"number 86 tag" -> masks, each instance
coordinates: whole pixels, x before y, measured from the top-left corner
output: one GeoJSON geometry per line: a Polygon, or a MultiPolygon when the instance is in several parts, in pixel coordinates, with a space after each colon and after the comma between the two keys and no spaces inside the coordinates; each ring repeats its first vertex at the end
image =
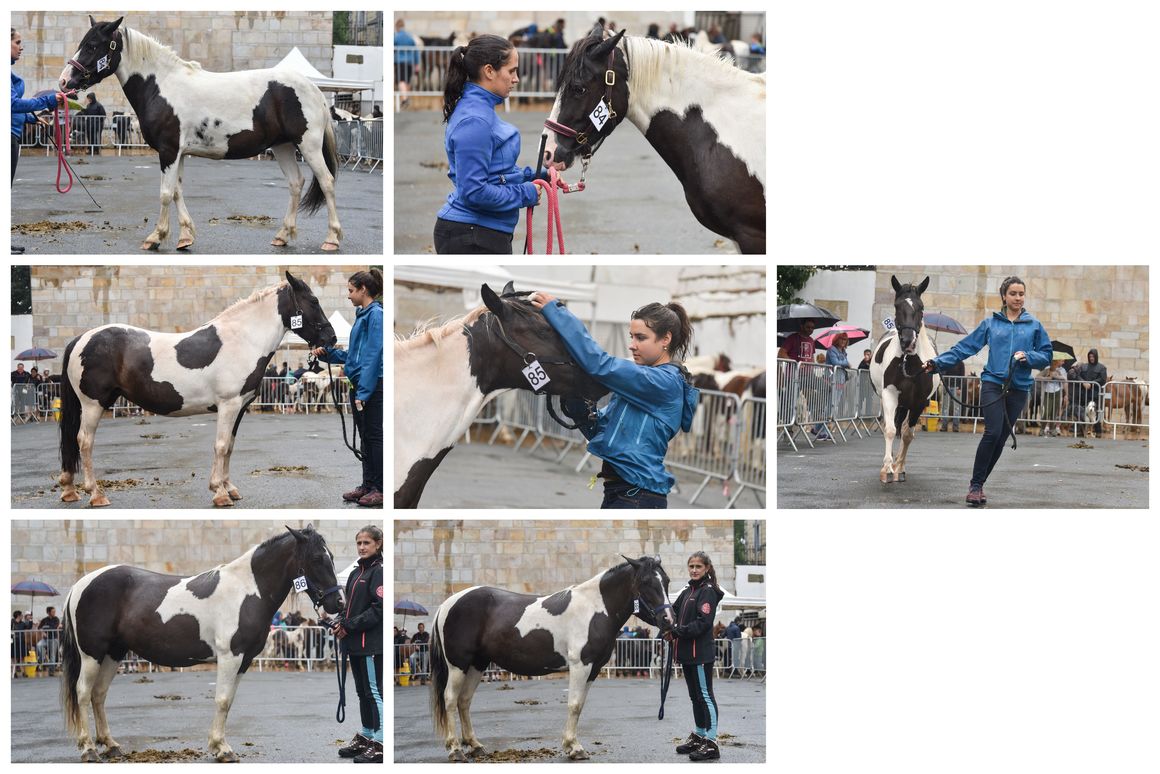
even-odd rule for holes
{"type": "Polygon", "coordinates": [[[534,391],[539,391],[551,381],[538,360],[534,360],[521,371],[525,378],[534,391]]]}

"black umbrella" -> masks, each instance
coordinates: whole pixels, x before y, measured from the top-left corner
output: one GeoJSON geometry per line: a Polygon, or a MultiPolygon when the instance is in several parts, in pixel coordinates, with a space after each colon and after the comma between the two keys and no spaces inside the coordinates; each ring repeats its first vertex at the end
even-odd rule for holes
{"type": "Polygon", "coordinates": [[[956,320],[944,314],[937,312],[925,312],[923,316],[924,326],[935,331],[940,331],[957,334],[966,334],[967,330],[956,320]]]}
{"type": "MultiPolygon", "coordinates": [[[[27,595],[31,597],[40,596],[59,596],[60,592],[46,582],[35,580],[25,580],[13,584],[10,592],[14,595],[27,595]]],[[[30,598],[30,609],[32,603],[30,598]]]]}
{"type": "Polygon", "coordinates": [[[799,330],[801,325],[805,320],[812,319],[815,324],[815,328],[827,327],[839,322],[840,317],[826,309],[809,303],[781,305],[777,309],[777,331],[795,332],[799,330]]]}
{"type": "Polygon", "coordinates": [[[1070,367],[1070,364],[1075,362],[1076,358],[1073,346],[1053,339],[1051,343],[1053,351],[1053,360],[1062,359],[1057,355],[1067,355],[1070,359],[1064,360],[1064,368],[1070,367]]]}
{"type": "Polygon", "coordinates": [[[30,360],[37,361],[53,359],[60,357],[54,351],[41,347],[35,347],[25,350],[14,356],[14,360],[30,360]]]}
{"type": "Polygon", "coordinates": [[[421,605],[409,600],[397,600],[394,606],[394,613],[404,615],[404,628],[405,626],[405,620],[407,615],[420,615],[424,616],[428,615],[428,611],[421,605]]]}

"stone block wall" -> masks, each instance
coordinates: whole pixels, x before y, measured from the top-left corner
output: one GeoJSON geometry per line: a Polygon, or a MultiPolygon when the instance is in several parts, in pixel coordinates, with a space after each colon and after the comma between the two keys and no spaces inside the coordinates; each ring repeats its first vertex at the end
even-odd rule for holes
{"type": "MultiPolygon", "coordinates": [[[[886,266],[878,265],[874,304],[873,335],[877,338],[883,334],[882,319],[893,316],[894,293],[889,277],[896,274],[900,282],[918,283],[928,274],[932,281],[923,296],[925,310],[941,312],[958,320],[970,332],[986,317],[1001,308],[998,286],[1006,276],[1017,275],[1027,283],[1026,310],[1043,323],[1051,338],[1072,345],[1082,362],[1091,347],[1100,351],[1100,361],[1107,366],[1109,378],[1135,377],[1147,381],[1149,366],[1149,266],[886,266]]],[[[933,337],[940,353],[961,340],[962,336],[940,332],[933,337]]],[[[987,350],[966,361],[967,373],[981,373],[987,350]]]]}
{"type": "MultiPolygon", "coordinates": [[[[207,521],[181,520],[42,520],[12,519],[11,524],[11,582],[36,579],[47,582],[62,593],[59,597],[10,596],[11,610],[35,610],[36,621],[43,616],[46,606],[53,605],[60,611],[71,586],[85,574],[110,564],[129,564],[161,573],[190,576],[234,560],[250,548],[283,531],[287,525],[297,529],[311,523],[325,537],[334,557],[336,571],[341,571],[357,558],[354,542],[358,530],[370,523],[383,523],[368,519],[316,519],[286,518],[277,520],[229,520],[207,521]]],[[[301,600],[301,613],[312,612],[309,602],[301,600]]]]}
{"type": "Polygon", "coordinates": [[[476,585],[489,585],[525,593],[547,594],[587,580],[623,561],[620,556],[660,555],[671,581],[670,591],[681,588],[686,580],[685,561],[693,551],[703,550],[711,557],[722,585],[732,590],[735,579],[732,520],[548,521],[432,521],[400,521],[394,521],[394,598],[407,598],[425,606],[431,614],[426,620],[428,628],[439,605],[455,592],[476,585]]]}
{"type": "MultiPolygon", "coordinates": [[[[153,11],[93,12],[97,21],[110,21],[124,14],[123,24],[151,36],[174,50],[180,58],[196,61],[206,70],[223,72],[273,67],[297,46],[309,62],[324,74],[331,75],[333,54],[332,33],[332,11],[153,11]]],[[[13,69],[25,80],[27,96],[55,86],[68,58],[72,57],[90,24],[88,12],[46,11],[13,11],[11,25],[23,36],[25,54],[13,69]]],[[[111,116],[114,111],[132,112],[116,78],[111,76],[92,90],[111,116]]]]}
{"type": "MultiPolygon", "coordinates": [[[[33,337],[37,345],[49,348],[61,355],[69,341],[89,329],[111,323],[124,323],[163,332],[184,332],[198,327],[253,291],[281,281],[287,269],[307,283],[315,293],[327,315],[337,308],[352,325],[355,311],[347,299],[347,277],[366,266],[241,266],[133,265],[89,266],[35,265],[31,270],[33,337]]],[[[58,358],[41,363],[59,374],[62,361],[58,358]]],[[[306,343],[295,341],[304,352],[306,343]]]]}
{"type": "Polygon", "coordinates": [[[514,31],[534,23],[541,29],[552,26],[559,17],[565,19],[565,40],[569,45],[592,29],[598,17],[603,16],[631,35],[645,36],[651,23],[659,24],[662,36],[672,23],[684,28],[686,13],[674,10],[606,12],[548,10],[544,11],[497,11],[437,10],[419,12],[397,11],[393,17],[405,19],[406,28],[412,35],[445,37],[454,32],[464,37],[474,34],[494,34],[505,38],[514,31]]]}

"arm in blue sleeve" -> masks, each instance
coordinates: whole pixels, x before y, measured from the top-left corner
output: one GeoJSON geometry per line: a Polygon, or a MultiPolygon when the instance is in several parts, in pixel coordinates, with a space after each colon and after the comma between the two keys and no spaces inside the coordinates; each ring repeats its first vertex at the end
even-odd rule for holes
{"type": "Polygon", "coordinates": [[[323,354],[317,358],[323,362],[335,364],[345,364],[347,357],[347,352],[344,350],[328,347],[323,354]]]}
{"type": "Polygon", "coordinates": [[[1032,350],[1027,352],[1028,363],[1031,368],[1040,369],[1045,368],[1051,364],[1053,350],[1049,336],[1041,322],[1036,324],[1033,341],[1032,350]]]}
{"type": "Polygon", "coordinates": [[[43,95],[39,97],[27,98],[13,98],[11,101],[11,109],[12,113],[31,113],[38,111],[52,109],[56,104],[55,93],[43,95]]]}
{"type": "Polygon", "coordinates": [[[582,322],[557,301],[544,306],[543,312],[551,325],[561,336],[570,354],[575,358],[582,369],[602,384],[631,402],[647,410],[655,406],[659,391],[664,392],[672,386],[672,377],[661,369],[647,366],[639,366],[626,360],[614,357],[604,351],[590,335],[582,322]]]}
{"type": "Polygon", "coordinates": [[[506,212],[535,204],[537,198],[536,187],[533,183],[527,182],[511,185],[494,185],[488,182],[488,171],[492,143],[490,126],[481,118],[469,117],[460,122],[454,132],[452,139],[455,165],[456,183],[463,200],[469,207],[482,212],[506,212]]]}
{"type": "Polygon", "coordinates": [[[936,370],[941,371],[957,364],[980,351],[987,342],[989,327],[989,320],[985,318],[972,333],[945,352],[934,359],[936,370]]]}
{"type": "Polygon", "coordinates": [[[378,380],[382,374],[383,346],[383,323],[381,314],[370,314],[365,316],[367,329],[360,348],[359,359],[359,383],[355,398],[365,402],[371,398],[378,386],[378,380]]]}

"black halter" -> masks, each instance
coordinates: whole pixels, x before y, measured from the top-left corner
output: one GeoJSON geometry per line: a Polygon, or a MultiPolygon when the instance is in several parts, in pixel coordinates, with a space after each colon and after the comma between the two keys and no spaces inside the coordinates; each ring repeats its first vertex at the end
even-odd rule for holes
{"type": "MultiPolygon", "coordinates": [[[[586,166],[587,161],[595,152],[607,135],[599,135],[595,143],[587,148],[590,137],[586,130],[578,130],[549,119],[543,123],[546,128],[560,135],[574,140],[584,151],[582,155],[586,166]]],[[[616,74],[614,68],[617,46],[613,46],[609,53],[607,67],[605,73],[605,91],[602,100],[607,103],[610,115],[607,121],[616,123],[617,115],[612,102],[612,94],[616,81],[616,74]]]]}
{"type": "Polygon", "coordinates": [[[341,586],[337,585],[327,588],[319,589],[313,582],[300,566],[298,575],[306,581],[306,592],[317,614],[319,609],[327,596],[341,590],[341,586]]]}
{"type": "MultiPolygon", "coordinates": [[[[122,35],[119,30],[109,41],[107,49],[110,60],[108,67],[110,74],[116,71],[119,66],[121,54],[119,52],[122,48],[122,35]]],[[[94,83],[93,78],[97,73],[74,59],[68,59],[66,63],[74,69],[79,71],[82,76],[81,88],[87,88],[94,83]]]]}

